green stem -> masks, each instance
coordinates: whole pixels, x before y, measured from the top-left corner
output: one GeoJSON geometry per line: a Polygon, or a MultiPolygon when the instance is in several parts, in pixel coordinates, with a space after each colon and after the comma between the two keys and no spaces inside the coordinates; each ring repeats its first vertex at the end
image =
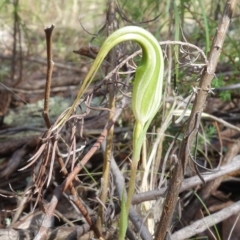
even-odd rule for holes
{"type": "Polygon", "coordinates": [[[143,141],[144,138],[142,137],[143,129],[143,125],[138,121],[137,120],[134,127],[133,136],[133,153],[132,158],[131,169],[129,185],[127,201],[126,206],[126,211],[128,214],[131,206],[131,203],[134,192],[135,186],[135,181],[137,172],[138,164],[140,157],[141,149],[143,141]]]}
{"type": "Polygon", "coordinates": [[[127,201],[125,207],[123,203],[125,203],[125,197],[123,192],[123,194],[121,202],[122,202],[121,206],[120,225],[119,240],[124,240],[125,238],[127,228],[128,224],[128,217],[130,210],[132,199],[134,193],[135,185],[135,181],[138,167],[138,163],[140,158],[141,149],[144,137],[145,136],[144,125],[140,122],[136,120],[134,127],[133,134],[133,152],[132,159],[130,176],[128,192],[127,201]]]}
{"type": "Polygon", "coordinates": [[[133,156],[131,167],[131,173],[130,177],[128,193],[126,207],[126,211],[128,214],[131,206],[131,203],[134,192],[135,186],[135,182],[137,170],[139,159],[134,156],[134,153],[133,156]]]}

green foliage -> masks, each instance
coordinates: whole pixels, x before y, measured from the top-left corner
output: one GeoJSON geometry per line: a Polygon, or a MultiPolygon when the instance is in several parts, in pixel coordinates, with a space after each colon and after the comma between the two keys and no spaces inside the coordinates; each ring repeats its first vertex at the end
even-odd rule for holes
{"type": "Polygon", "coordinates": [[[209,31],[209,27],[208,23],[207,14],[205,10],[205,6],[204,8],[202,0],[198,0],[198,2],[200,6],[201,12],[204,22],[205,40],[206,38],[205,44],[206,52],[207,54],[210,49],[210,42],[209,31]]]}
{"type": "Polygon", "coordinates": [[[230,101],[231,99],[231,91],[227,90],[228,91],[221,92],[220,95],[219,95],[222,101],[230,101]]]}
{"type": "MultiPolygon", "coordinates": [[[[212,87],[214,88],[223,87],[225,84],[224,80],[224,76],[223,76],[220,74],[217,79],[216,77],[212,82],[212,87]]],[[[220,97],[222,101],[230,101],[231,99],[231,91],[227,90],[220,92],[219,97],[220,97]]],[[[227,82],[231,82],[233,81],[229,81],[227,82]]]]}
{"type": "Polygon", "coordinates": [[[161,2],[158,0],[144,0],[146,1],[138,0],[133,1],[125,0],[120,0],[119,3],[120,6],[123,11],[124,15],[127,16],[129,20],[133,22],[137,22],[148,21],[156,17],[159,13],[159,11],[158,10],[161,2]]]}
{"type": "Polygon", "coordinates": [[[212,83],[212,87],[215,88],[221,87],[224,86],[224,77],[222,75],[218,75],[218,77],[213,79],[212,83]]]}
{"type": "Polygon", "coordinates": [[[205,144],[210,144],[212,138],[216,137],[217,132],[215,127],[211,125],[208,126],[204,126],[204,132],[201,134],[199,134],[198,139],[198,149],[203,149],[205,144]]]}
{"type": "Polygon", "coordinates": [[[216,137],[216,128],[212,126],[208,126],[205,130],[204,128],[205,132],[205,133],[208,139],[212,139],[215,135],[216,137]]]}

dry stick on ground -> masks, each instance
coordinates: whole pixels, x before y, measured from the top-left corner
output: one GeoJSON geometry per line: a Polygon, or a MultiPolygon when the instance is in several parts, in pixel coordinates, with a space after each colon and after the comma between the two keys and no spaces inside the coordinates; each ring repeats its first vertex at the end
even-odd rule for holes
{"type": "MultiPolygon", "coordinates": [[[[216,190],[224,179],[224,175],[212,181],[207,183],[198,193],[198,194],[199,198],[194,199],[184,210],[182,214],[181,220],[178,225],[177,229],[180,229],[181,225],[187,224],[191,221],[193,221],[193,218],[198,211],[202,208],[202,204],[199,200],[199,199],[200,198],[202,202],[206,202],[206,201],[212,193],[216,191],[216,190]]],[[[240,140],[237,140],[229,149],[222,163],[225,165],[230,162],[232,161],[233,157],[237,154],[238,154],[240,147],[240,140]]]]}
{"type": "MultiPolygon", "coordinates": [[[[236,171],[240,170],[240,155],[237,155],[232,159],[230,163],[220,167],[219,169],[213,169],[213,172],[201,176],[203,177],[205,182],[208,182],[224,176],[236,171]]],[[[145,201],[157,200],[164,195],[167,189],[168,188],[162,188],[158,190],[154,190],[137,194],[134,195],[132,202],[132,204],[138,204],[145,201]]],[[[184,180],[181,185],[180,191],[179,193],[190,189],[202,184],[202,183],[201,179],[197,176],[195,176],[184,180]]]]}
{"type": "Polygon", "coordinates": [[[68,176],[63,183],[54,190],[54,194],[49,205],[48,209],[45,214],[43,220],[41,228],[40,228],[38,233],[34,239],[35,240],[45,239],[42,236],[46,236],[48,228],[49,225],[50,227],[51,218],[58,202],[62,194],[72,183],[72,182],[77,175],[78,174],[93,155],[100,147],[101,143],[103,142],[107,135],[109,130],[111,127],[117,120],[121,113],[123,108],[128,104],[129,104],[129,101],[125,96],[122,100],[122,107],[117,109],[116,109],[114,117],[109,121],[99,137],[96,142],[89,151],[83,158],[80,163],[77,164],[73,170],[68,176]]]}
{"type": "Polygon", "coordinates": [[[173,214],[178,198],[178,194],[180,190],[181,184],[184,178],[184,170],[189,158],[189,150],[192,147],[197,131],[194,130],[200,127],[196,125],[199,124],[199,118],[203,110],[206,99],[209,91],[211,91],[211,82],[214,76],[215,71],[220,55],[223,44],[233,12],[236,4],[236,0],[227,0],[224,11],[214,38],[208,58],[208,62],[203,73],[201,77],[200,84],[194,103],[192,111],[187,124],[187,129],[184,135],[184,138],[180,147],[180,151],[178,156],[179,164],[176,165],[173,171],[173,175],[170,180],[169,187],[165,201],[164,207],[160,221],[156,233],[155,240],[164,240],[170,224],[173,214]]]}
{"type": "Polygon", "coordinates": [[[195,222],[187,227],[184,228],[171,235],[171,239],[177,240],[181,240],[188,239],[193,236],[194,236],[199,233],[200,233],[214,225],[221,222],[226,219],[235,214],[240,212],[240,201],[239,201],[213,214],[195,222]]]}

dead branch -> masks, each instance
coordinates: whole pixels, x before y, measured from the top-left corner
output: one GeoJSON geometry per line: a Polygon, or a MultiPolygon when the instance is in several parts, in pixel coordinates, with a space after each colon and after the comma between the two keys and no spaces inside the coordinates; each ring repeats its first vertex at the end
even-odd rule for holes
{"type": "MultiPolygon", "coordinates": [[[[213,169],[213,172],[208,174],[202,175],[203,178],[206,183],[208,182],[224,176],[232,173],[233,172],[238,171],[240,168],[240,155],[238,155],[233,158],[231,162],[225,165],[218,169],[213,169]]],[[[133,199],[132,204],[138,204],[145,201],[157,200],[160,197],[164,196],[165,191],[166,193],[166,188],[162,188],[158,190],[154,190],[146,192],[141,193],[134,195],[133,199]]],[[[194,176],[183,181],[179,193],[190,189],[202,184],[201,180],[198,176],[194,176]]]]}
{"type": "Polygon", "coordinates": [[[226,219],[235,214],[240,212],[240,201],[237,202],[213,214],[195,222],[192,224],[182,229],[171,235],[171,239],[177,240],[181,240],[188,239],[193,236],[204,231],[204,230],[208,229],[212,226],[226,219]]]}

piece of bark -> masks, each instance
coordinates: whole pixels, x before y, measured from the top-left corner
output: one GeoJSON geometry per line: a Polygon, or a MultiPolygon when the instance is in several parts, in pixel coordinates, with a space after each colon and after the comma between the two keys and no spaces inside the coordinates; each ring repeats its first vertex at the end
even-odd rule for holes
{"type": "Polygon", "coordinates": [[[4,124],[3,123],[3,119],[7,112],[10,104],[11,102],[12,97],[12,93],[9,91],[0,89],[0,100],[1,98],[0,105],[0,125],[4,124]]]}

